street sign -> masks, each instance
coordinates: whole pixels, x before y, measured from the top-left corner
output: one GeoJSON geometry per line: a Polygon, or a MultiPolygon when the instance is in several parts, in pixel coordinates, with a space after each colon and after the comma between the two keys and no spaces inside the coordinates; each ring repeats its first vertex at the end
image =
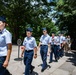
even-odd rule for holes
{"type": "Polygon", "coordinates": [[[17,41],[17,45],[20,46],[22,43],[21,39],[18,39],[17,41]]]}
{"type": "Polygon", "coordinates": [[[20,47],[22,43],[22,40],[20,39],[17,40],[18,50],[18,58],[14,59],[17,61],[21,61],[23,59],[19,57],[20,53],[20,47]]]}

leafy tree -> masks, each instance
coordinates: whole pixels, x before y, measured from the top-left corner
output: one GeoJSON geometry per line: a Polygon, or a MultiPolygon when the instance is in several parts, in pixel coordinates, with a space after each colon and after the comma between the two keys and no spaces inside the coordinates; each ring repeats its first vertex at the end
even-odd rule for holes
{"type": "Polygon", "coordinates": [[[58,19],[57,24],[58,26],[59,24],[60,29],[65,31],[65,29],[68,33],[69,34],[70,34],[72,38],[76,38],[75,33],[76,35],[76,30],[75,32],[76,28],[75,26],[76,22],[76,8],[75,4],[76,6],[76,1],[74,0],[58,0],[56,8],[57,12],[55,13],[56,15],[54,16],[58,19]]]}
{"type": "Polygon", "coordinates": [[[48,13],[50,10],[50,6],[48,2],[46,1],[48,0],[1,0],[0,3],[1,1],[0,5],[1,3],[0,7],[1,5],[0,9],[1,7],[1,11],[0,15],[5,15],[7,18],[7,22],[9,25],[9,27],[6,27],[12,32],[13,38],[13,42],[16,42],[18,38],[19,38],[23,39],[25,35],[25,29],[28,27],[32,27],[34,32],[33,35],[34,36],[37,38],[41,36],[41,28],[43,27],[47,27],[51,34],[51,30],[57,31],[56,25],[55,27],[53,22],[52,24],[52,22],[51,18],[48,17],[48,13]]]}
{"type": "MultiPolygon", "coordinates": [[[[57,18],[57,22],[56,25],[58,25],[61,31],[66,31],[66,33],[70,35],[74,42],[76,41],[75,38],[76,40],[76,35],[75,37],[76,33],[76,1],[74,0],[59,0],[56,2],[55,11],[56,9],[56,13],[54,13],[54,17],[57,18]]],[[[73,45],[74,49],[76,49],[75,46],[74,47],[73,45]]]]}

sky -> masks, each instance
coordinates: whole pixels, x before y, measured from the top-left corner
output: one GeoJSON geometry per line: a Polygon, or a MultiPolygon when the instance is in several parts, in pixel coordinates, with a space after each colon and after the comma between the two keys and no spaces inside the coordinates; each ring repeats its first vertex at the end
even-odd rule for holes
{"type": "Polygon", "coordinates": [[[47,0],[48,3],[54,0],[47,0]]]}

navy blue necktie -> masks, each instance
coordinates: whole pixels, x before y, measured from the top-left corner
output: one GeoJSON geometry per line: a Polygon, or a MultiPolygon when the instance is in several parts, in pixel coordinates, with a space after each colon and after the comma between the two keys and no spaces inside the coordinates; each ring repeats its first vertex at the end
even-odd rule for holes
{"type": "Polygon", "coordinates": [[[2,31],[0,29],[0,34],[2,34],[2,31]]]}

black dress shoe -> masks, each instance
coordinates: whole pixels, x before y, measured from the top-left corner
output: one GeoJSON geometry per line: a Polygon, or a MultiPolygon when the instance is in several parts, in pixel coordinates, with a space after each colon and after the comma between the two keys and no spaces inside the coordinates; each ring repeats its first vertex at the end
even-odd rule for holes
{"type": "Polygon", "coordinates": [[[53,63],[51,61],[48,63],[53,63]]]}
{"type": "Polygon", "coordinates": [[[44,72],[45,69],[41,69],[41,72],[44,72]]]}
{"type": "Polygon", "coordinates": [[[44,72],[45,68],[46,70],[48,66],[47,64],[46,67],[41,69],[41,72],[44,72]]]}
{"type": "Polygon", "coordinates": [[[57,58],[55,61],[56,62],[58,62],[57,58]]]}
{"type": "Polygon", "coordinates": [[[33,70],[35,67],[36,66],[32,66],[33,70]]]}
{"type": "Polygon", "coordinates": [[[30,72],[31,73],[32,73],[35,67],[33,66],[32,65],[30,72]]]}

